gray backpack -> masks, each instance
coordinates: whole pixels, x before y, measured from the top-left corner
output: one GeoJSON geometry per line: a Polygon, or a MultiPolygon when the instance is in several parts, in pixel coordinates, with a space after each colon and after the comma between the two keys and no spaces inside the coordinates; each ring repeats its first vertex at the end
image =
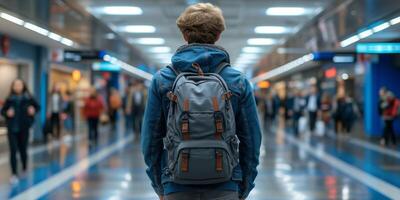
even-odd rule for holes
{"type": "Polygon", "coordinates": [[[224,62],[218,66],[215,73],[203,73],[199,65],[195,62],[192,66],[196,69],[198,73],[179,72],[171,66],[168,67],[174,71],[177,76],[173,85],[172,90],[167,94],[170,101],[167,123],[167,132],[164,141],[164,147],[168,153],[168,165],[167,174],[174,183],[195,185],[219,183],[229,181],[231,178],[233,168],[237,166],[239,162],[239,141],[236,135],[235,118],[230,99],[232,95],[225,82],[218,74],[223,69],[230,64],[224,62]]]}

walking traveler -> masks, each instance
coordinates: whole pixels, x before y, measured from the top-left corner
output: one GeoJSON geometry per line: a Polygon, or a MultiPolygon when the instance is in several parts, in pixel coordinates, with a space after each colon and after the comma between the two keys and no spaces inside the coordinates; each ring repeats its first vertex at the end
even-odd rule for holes
{"type": "Polygon", "coordinates": [[[307,99],[307,107],[309,124],[309,128],[311,132],[314,132],[320,106],[320,97],[317,91],[317,90],[316,86],[312,86],[311,89],[310,93],[307,99]]]}
{"type": "Polygon", "coordinates": [[[52,134],[54,137],[59,138],[61,134],[61,118],[60,118],[63,106],[63,102],[62,95],[60,89],[57,85],[54,85],[54,86],[49,96],[49,98],[48,103],[49,101],[48,110],[48,116],[50,119],[52,134]]]}
{"type": "Polygon", "coordinates": [[[6,118],[8,143],[9,143],[10,161],[11,166],[12,176],[10,180],[11,183],[17,183],[18,181],[17,153],[19,152],[20,157],[22,164],[22,169],[25,173],[27,169],[28,159],[28,155],[27,151],[29,139],[29,131],[34,122],[34,118],[35,114],[39,112],[39,106],[28,90],[26,85],[21,79],[17,79],[12,82],[9,96],[8,96],[2,109],[1,114],[6,118]]]}
{"type": "Polygon", "coordinates": [[[85,101],[83,112],[85,117],[86,117],[88,125],[88,132],[89,130],[88,137],[91,144],[97,144],[98,140],[98,129],[99,119],[104,109],[104,106],[102,101],[98,95],[96,90],[92,89],[90,96],[85,101]]]}
{"type": "Polygon", "coordinates": [[[272,132],[272,127],[275,120],[276,114],[277,111],[275,106],[274,105],[274,99],[271,91],[267,95],[267,97],[264,102],[264,129],[267,133],[272,132]]]}
{"type": "Polygon", "coordinates": [[[390,91],[388,91],[384,100],[381,105],[383,111],[384,127],[383,136],[383,140],[385,145],[388,146],[390,145],[390,141],[393,145],[396,145],[396,136],[393,125],[394,120],[398,115],[399,105],[400,107],[400,101],[395,98],[394,94],[390,91]]]}
{"type": "Polygon", "coordinates": [[[143,155],[147,166],[147,173],[152,182],[152,185],[160,199],[171,200],[208,200],[212,199],[227,200],[245,199],[254,187],[254,181],[257,174],[261,139],[261,133],[254,95],[250,84],[243,74],[231,67],[229,55],[223,48],[215,45],[225,28],[222,12],[219,8],[209,3],[199,3],[190,6],[178,17],[177,24],[187,44],[180,47],[172,57],[172,63],[169,67],[163,68],[155,74],[149,90],[141,138],[143,155]]]}
{"type": "Polygon", "coordinates": [[[304,110],[306,105],[306,101],[305,98],[304,98],[301,90],[297,90],[296,94],[293,101],[294,101],[293,110],[293,129],[295,136],[299,136],[299,122],[300,118],[304,115],[304,110]]]}
{"type": "Polygon", "coordinates": [[[112,87],[110,91],[109,104],[109,115],[111,126],[113,130],[116,130],[116,125],[118,116],[118,112],[122,105],[122,100],[119,93],[117,89],[113,88],[112,87]]]}

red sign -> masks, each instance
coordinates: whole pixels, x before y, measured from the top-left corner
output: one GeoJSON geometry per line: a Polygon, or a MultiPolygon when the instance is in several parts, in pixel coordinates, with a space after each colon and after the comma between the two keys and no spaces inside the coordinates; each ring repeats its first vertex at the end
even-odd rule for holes
{"type": "Polygon", "coordinates": [[[334,67],[327,69],[325,72],[325,77],[329,79],[329,78],[333,78],[337,76],[337,71],[335,67],[334,67]]]}

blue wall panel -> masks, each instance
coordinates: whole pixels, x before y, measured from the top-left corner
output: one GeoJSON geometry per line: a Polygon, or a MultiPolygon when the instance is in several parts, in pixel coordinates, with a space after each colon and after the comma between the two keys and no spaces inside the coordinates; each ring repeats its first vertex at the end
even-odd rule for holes
{"type": "MultiPolygon", "coordinates": [[[[394,58],[389,55],[380,55],[378,60],[375,62],[371,62],[371,64],[367,67],[365,77],[365,118],[365,128],[367,136],[381,136],[383,126],[382,121],[378,113],[379,89],[384,86],[393,91],[396,96],[400,99],[400,68],[395,66],[394,65],[394,58]]],[[[395,125],[396,133],[400,136],[400,120],[396,119],[395,125]]]]}

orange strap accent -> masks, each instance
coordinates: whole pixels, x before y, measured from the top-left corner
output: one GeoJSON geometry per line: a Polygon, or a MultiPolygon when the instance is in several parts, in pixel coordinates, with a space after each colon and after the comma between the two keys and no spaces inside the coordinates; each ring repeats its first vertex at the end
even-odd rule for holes
{"type": "Polygon", "coordinates": [[[212,99],[213,103],[213,108],[215,112],[219,111],[219,106],[218,102],[217,97],[213,97],[212,99]]]}
{"type": "Polygon", "coordinates": [[[186,99],[184,100],[183,109],[184,112],[189,112],[189,101],[190,100],[186,99]]]}
{"type": "Polygon", "coordinates": [[[189,128],[189,118],[188,114],[189,110],[189,100],[187,99],[184,100],[183,110],[185,113],[183,120],[182,118],[181,130],[183,137],[184,140],[188,140],[190,139],[189,128]]]}
{"type": "Polygon", "coordinates": [[[199,76],[204,76],[204,73],[201,68],[199,64],[197,63],[192,63],[192,65],[196,70],[199,76]]]}
{"type": "Polygon", "coordinates": [[[184,152],[184,153],[181,154],[182,158],[181,163],[181,171],[183,172],[187,172],[189,171],[188,166],[189,168],[189,154],[184,152]]]}
{"type": "Polygon", "coordinates": [[[216,151],[216,156],[215,154],[216,158],[216,171],[221,172],[223,169],[223,165],[222,158],[223,156],[221,152],[220,151],[216,151]]]}

